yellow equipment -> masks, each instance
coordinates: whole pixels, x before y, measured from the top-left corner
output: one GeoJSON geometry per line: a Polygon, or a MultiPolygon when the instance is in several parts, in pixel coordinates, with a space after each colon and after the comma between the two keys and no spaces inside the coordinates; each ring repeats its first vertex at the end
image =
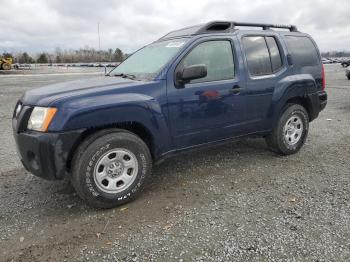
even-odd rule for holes
{"type": "Polygon", "coordinates": [[[13,62],[12,58],[1,58],[0,56],[0,70],[10,70],[11,68],[12,62],[13,62]]]}

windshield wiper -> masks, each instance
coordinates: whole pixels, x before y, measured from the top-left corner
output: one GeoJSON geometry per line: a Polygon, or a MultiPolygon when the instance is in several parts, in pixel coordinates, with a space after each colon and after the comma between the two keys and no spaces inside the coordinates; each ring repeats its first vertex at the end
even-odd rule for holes
{"type": "Polygon", "coordinates": [[[124,78],[126,78],[134,80],[136,77],[135,75],[131,74],[121,73],[117,73],[119,74],[113,74],[113,76],[118,76],[124,78]]]}

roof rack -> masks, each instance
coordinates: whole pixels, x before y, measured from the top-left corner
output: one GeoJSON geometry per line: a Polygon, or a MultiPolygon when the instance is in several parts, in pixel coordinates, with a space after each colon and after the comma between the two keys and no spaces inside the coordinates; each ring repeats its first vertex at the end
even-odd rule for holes
{"type": "Polygon", "coordinates": [[[248,27],[260,27],[264,30],[268,30],[273,28],[288,29],[292,32],[298,32],[296,25],[276,25],[272,24],[254,23],[239,22],[229,21],[213,21],[208,23],[194,26],[188,27],[173,31],[160,38],[161,39],[169,39],[178,37],[183,36],[188,36],[201,34],[216,33],[228,33],[237,30],[235,27],[237,26],[248,27]]]}
{"type": "Polygon", "coordinates": [[[262,27],[263,30],[268,30],[271,28],[277,28],[288,29],[292,32],[294,32],[298,31],[296,26],[294,25],[290,25],[272,24],[254,23],[236,22],[231,22],[234,29],[235,26],[258,27],[262,27]]]}
{"type": "Polygon", "coordinates": [[[288,29],[292,32],[296,32],[297,31],[297,27],[293,25],[276,25],[272,24],[254,23],[227,21],[214,21],[206,24],[199,28],[197,32],[194,34],[201,34],[216,31],[222,31],[226,32],[234,30],[236,26],[251,27],[260,27],[264,30],[268,30],[272,28],[275,28],[288,29]]]}

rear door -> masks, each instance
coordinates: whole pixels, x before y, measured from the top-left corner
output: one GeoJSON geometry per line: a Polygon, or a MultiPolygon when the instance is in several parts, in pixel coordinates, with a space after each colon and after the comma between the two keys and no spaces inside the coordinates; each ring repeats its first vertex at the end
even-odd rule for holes
{"type": "Polygon", "coordinates": [[[247,110],[246,114],[247,120],[250,123],[249,128],[250,132],[264,131],[269,128],[268,119],[270,115],[270,111],[272,103],[272,96],[278,82],[283,78],[288,75],[288,69],[283,47],[277,34],[270,33],[250,34],[244,34],[242,33],[238,36],[240,40],[246,68],[246,92],[247,110]]]}

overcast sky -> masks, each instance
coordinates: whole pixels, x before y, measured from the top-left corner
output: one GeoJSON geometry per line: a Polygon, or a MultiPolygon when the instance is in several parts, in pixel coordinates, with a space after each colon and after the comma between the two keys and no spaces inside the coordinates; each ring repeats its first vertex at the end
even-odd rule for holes
{"type": "Polygon", "coordinates": [[[203,0],[197,1],[189,0],[50,0],[0,0],[0,51],[28,51],[32,53],[43,51],[52,51],[57,47],[64,49],[74,49],[86,46],[98,48],[97,24],[100,23],[101,49],[120,47],[123,51],[130,52],[158,38],[172,30],[213,20],[231,20],[249,22],[260,22],[284,24],[296,24],[301,31],[311,34],[315,39],[322,51],[335,50],[350,50],[350,0],[252,0],[248,1],[240,0],[203,0]]]}

